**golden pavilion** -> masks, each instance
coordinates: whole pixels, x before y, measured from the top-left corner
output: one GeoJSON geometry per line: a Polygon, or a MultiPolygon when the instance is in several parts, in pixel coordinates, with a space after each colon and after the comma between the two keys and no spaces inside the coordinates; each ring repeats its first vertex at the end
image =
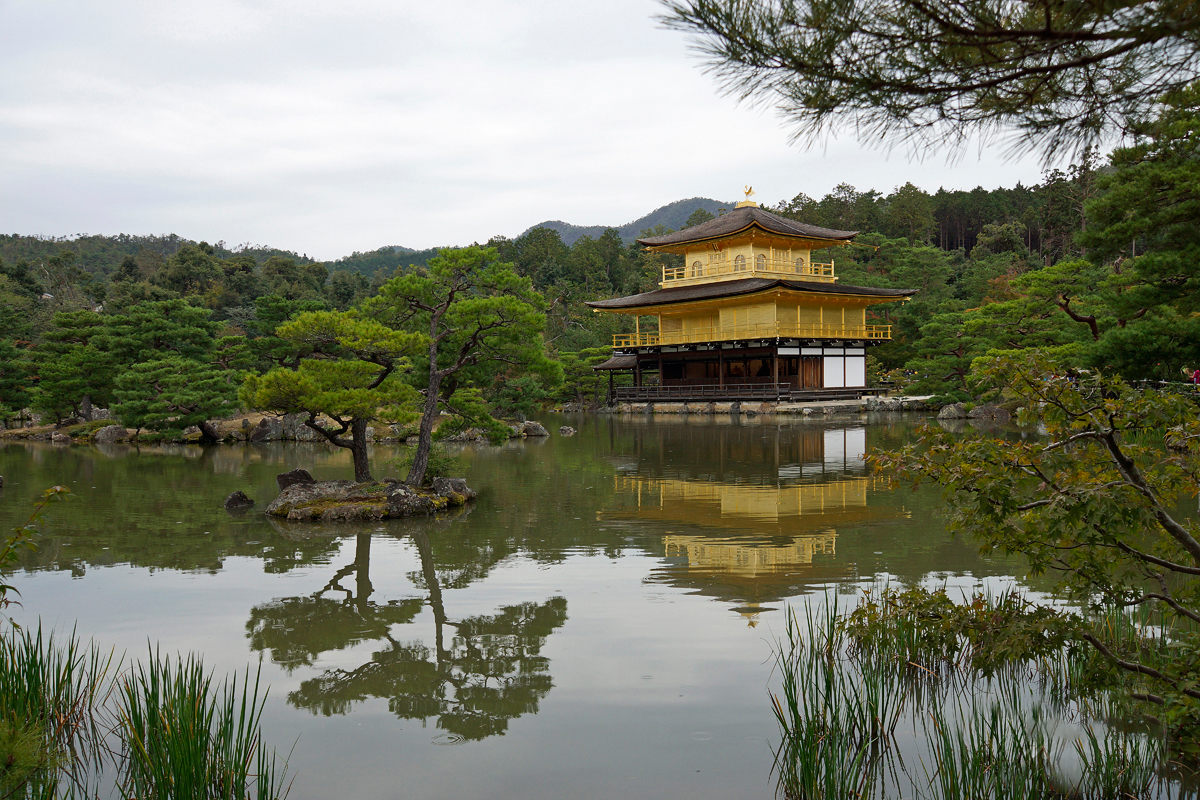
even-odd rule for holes
{"type": "Polygon", "coordinates": [[[747,199],[729,212],[691,228],[637,241],[648,250],[683,255],[683,266],[664,267],[659,288],[642,294],[586,303],[596,311],[634,316],[636,332],[614,336],[614,356],[596,369],[633,372],[633,387],[617,387],[614,399],[683,401],[756,399],[778,401],[861,397],[866,388],[866,349],[891,339],[891,326],[866,324],[866,309],[873,305],[902,301],[917,291],[852,286],[838,283],[833,263],[813,263],[811,252],[851,244],[858,232],[827,229],[791,220],[766,211],[747,199]],[[641,317],[657,317],[657,332],[641,332],[641,317]]]}

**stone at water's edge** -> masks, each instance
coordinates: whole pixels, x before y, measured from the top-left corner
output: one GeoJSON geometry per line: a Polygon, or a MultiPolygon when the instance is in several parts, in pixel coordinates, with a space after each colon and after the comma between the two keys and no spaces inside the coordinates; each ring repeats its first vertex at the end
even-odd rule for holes
{"type": "Polygon", "coordinates": [[[235,491],[228,496],[224,502],[224,506],[227,510],[248,508],[254,505],[255,501],[247,496],[243,491],[235,491]]]}
{"type": "Polygon", "coordinates": [[[570,426],[561,426],[558,433],[562,436],[570,436],[576,434],[576,429],[570,426]]]}
{"type": "Polygon", "coordinates": [[[401,483],[388,481],[359,484],[352,481],[326,481],[311,483],[295,483],[285,488],[266,508],[266,514],[298,522],[311,521],[337,522],[364,521],[429,514],[461,506],[474,499],[476,495],[461,478],[434,478],[433,488],[413,488],[401,483]]]}
{"type": "Polygon", "coordinates": [[[940,410],[937,416],[938,420],[957,419],[967,419],[967,413],[965,407],[962,403],[954,403],[945,406],[940,410]]]}
{"type": "Polygon", "coordinates": [[[993,420],[999,422],[1007,421],[1011,418],[1011,414],[1006,410],[998,406],[991,404],[985,404],[974,408],[966,415],[971,419],[977,419],[993,420]]]}
{"type": "Polygon", "coordinates": [[[303,483],[311,484],[316,481],[309,472],[302,468],[297,468],[288,472],[279,474],[276,479],[277,485],[281,492],[290,486],[303,483]]]}
{"type": "Polygon", "coordinates": [[[125,428],[119,425],[112,425],[101,428],[94,433],[92,439],[95,444],[109,444],[130,439],[130,432],[125,428]]]}
{"type": "MultiPolygon", "coordinates": [[[[274,441],[282,438],[283,427],[281,422],[277,418],[265,417],[260,420],[258,424],[251,429],[248,436],[249,441],[253,442],[274,441]]],[[[243,428],[248,427],[243,424],[243,428]]],[[[243,420],[244,424],[248,421],[243,420]]]]}
{"type": "Polygon", "coordinates": [[[549,436],[549,433],[544,426],[537,422],[533,421],[527,421],[521,424],[521,433],[528,437],[542,437],[549,436]]]}

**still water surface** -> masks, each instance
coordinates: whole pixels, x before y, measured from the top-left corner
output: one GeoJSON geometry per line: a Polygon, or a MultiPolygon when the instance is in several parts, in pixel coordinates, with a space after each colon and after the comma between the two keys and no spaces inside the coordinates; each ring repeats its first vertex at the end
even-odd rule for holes
{"type": "MultiPolygon", "coordinates": [[[[53,508],[39,551],[26,557],[16,578],[23,605],[14,618],[77,631],[135,659],[157,645],[165,651],[199,651],[219,675],[261,663],[271,690],[263,727],[268,740],[290,758],[291,798],[772,798],[772,747],[778,739],[770,708],[772,649],[787,607],[832,591],[852,593],[874,581],[1006,585],[1023,573],[1019,562],[982,559],[971,544],[949,537],[938,514],[936,492],[893,492],[865,470],[860,456],[872,448],[898,446],[911,435],[911,424],[892,416],[834,425],[809,420],[558,417],[543,420],[550,430],[573,424],[580,433],[464,450],[467,479],[480,493],[473,507],[453,518],[391,522],[353,529],[286,525],[258,513],[275,494],[274,475],[301,465],[320,479],[353,477],[347,452],[312,444],[225,445],[210,447],[67,447],[36,443],[0,447],[0,525],[19,525],[43,488],[65,483],[76,497],[53,508]],[[230,516],[221,508],[224,497],[239,488],[260,502],[248,515],[230,516]]],[[[377,446],[371,456],[377,476],[399,449],[377,446]]]]}

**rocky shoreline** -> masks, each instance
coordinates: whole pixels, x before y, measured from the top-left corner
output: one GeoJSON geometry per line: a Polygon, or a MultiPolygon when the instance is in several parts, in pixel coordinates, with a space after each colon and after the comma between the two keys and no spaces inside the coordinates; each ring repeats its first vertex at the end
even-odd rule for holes
{"type": "MultiPolygon", "coordinates": [[[[215,420],[185,429],[181,434],[169,437],[128,429],[108,419],[61,426],[37,425],[0,431],[0,440],[38,440],[64,444],[78,443],[111,444],[136,442],[206,443],[269,442],[326,442],[325,438],[302,423],[303,415],[296,414],[279,417],[254,413],[223,420],[215,420]]],[[[367,437],[372,442],[386,444],[416,444],[416,436],[411,434],[411,426],[396,424],[380,424],[367,429],[367,437]]],[[[550,435],[544,426],[534,420],[510,424],[510,438],[546,437],[550,435]]],[[[446,439],[455,442],[470,442],[487,441],[484,433],[477,429],[469,429],[446,439]]]]}
{"type": "MultiPolygon", "coordinates": [[[[805,403],[745,402],[652,402],[623,403],[592,409],[578,404],[567,404],[551,410],[556,412],[637,415],[788,415],[808,417],[872,413],[907,413],[936,414],[940,420],[971,419],[1005,422],[1012,416],[1005,409],[988,404],[968,408],[961,403],[946,405],[933,403],[930,397],[871,397],[855,400],[814,401],[805,403]]],[[[324,437],[303,424],[303,415],[276,416],[254,413],[223,420],[216,420],[184,430],[181,435],[168,438],[144,432],[140,435],[109,420],[58,427],[41,425],[0,431],[0,439],[44,440],[60,444],[82,443],[109,444],[141,441],[182,443],[291,442],[325,442],[324,437]]],[[[382,444],[416,444],[416,439],[408,425],[382,423],[366,429],[368,440],[382,444]]],[[[536,421],[509,423],[509,438],[549,437],[550,431],[536,421]]],[[[446,442],[485,443],[489,440],[483,430],[471,428],[447,438],[446,442]]],[[[571,435],[575,430],[564,425],[559,431],[560,435],[571,435]]]]}

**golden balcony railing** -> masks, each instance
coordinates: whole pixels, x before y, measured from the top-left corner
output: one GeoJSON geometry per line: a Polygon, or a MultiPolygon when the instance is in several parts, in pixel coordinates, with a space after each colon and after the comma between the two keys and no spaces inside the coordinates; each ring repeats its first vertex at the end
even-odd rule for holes
{"type": "Polygon", "coordinates": [[[837,282],[833,262],[826,263],[795,262],[762,258],[746,259],[739,257],[734,259],[708,264],[688,264],[683,266],[663,268],[661,286],[675,286],[706,282],[716,279],[725,280],[755,277],[778,278],[822,282],[837,282]]]}
{"type": "Polygon", "coordinates": [[[702,343],[718,341],[779,338],[845,339],[868,340],[891,340],[891,325],[876,325],[854,326],[826,324],[769,324],[732,325],[686,329],[681,331],[623,334],[614,335],[614,348],[621,348],[702,343]]]}

